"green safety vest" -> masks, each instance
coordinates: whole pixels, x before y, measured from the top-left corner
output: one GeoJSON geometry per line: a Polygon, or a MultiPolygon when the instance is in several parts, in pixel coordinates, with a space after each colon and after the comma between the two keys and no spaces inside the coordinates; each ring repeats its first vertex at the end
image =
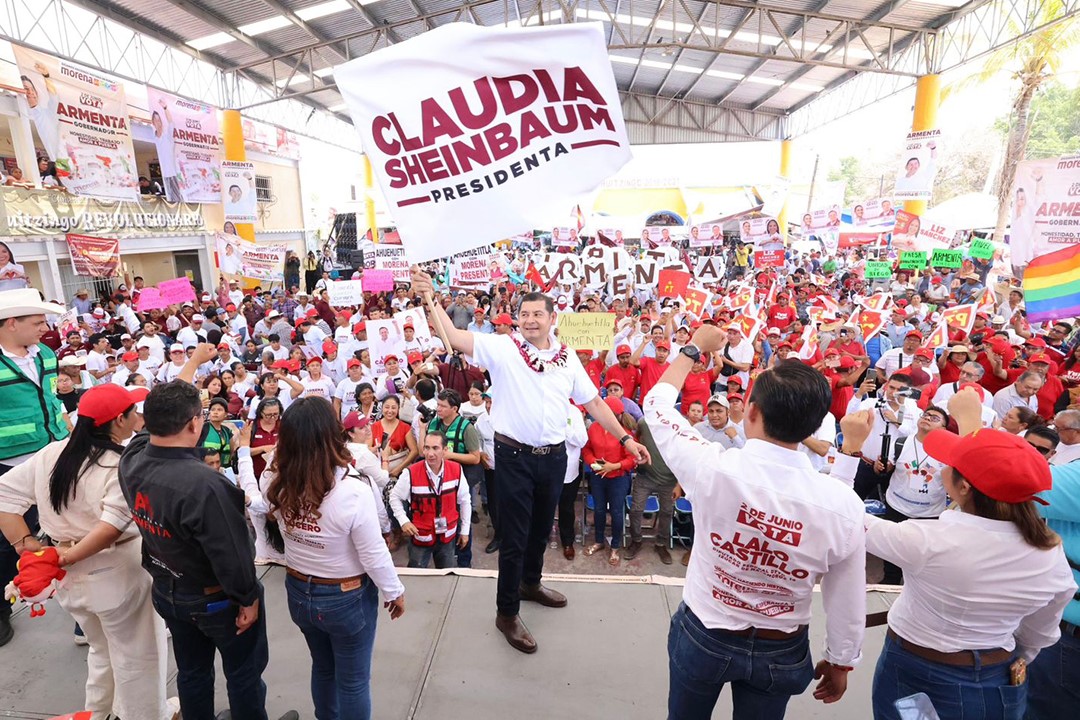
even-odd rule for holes
{"type": "Polygon", "coordinates": [[[459,415],[455,420],[448,428],[444,427],[443,423],[440,418],[435,418],[428,424],[427,432],[442,432],[446,435],[448,448],[452,452],[462,454],[468,453],[465,441],[465,430],[469,423],[463,416],[459,415]]]}
{"type": "Polygon", "coordinates": [[[63,404],[56,394],[58,366],[56,357],[52,350],[43,344],[38,344],[39,351],[35,359],[40,385],[31,381],[10,358],[0,353],[0,461],[37,451],[52,442],[67,437],[69,433],[63,417],[63,404]]]}

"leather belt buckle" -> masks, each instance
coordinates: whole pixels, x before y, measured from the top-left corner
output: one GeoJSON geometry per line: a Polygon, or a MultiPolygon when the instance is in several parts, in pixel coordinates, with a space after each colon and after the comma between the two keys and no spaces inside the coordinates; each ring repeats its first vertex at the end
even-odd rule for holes
{"type": "Polygon", "coordinates": [[[540,447],[533,447],[529,449],[533,455],[549,455],[552,449],[552,446],[544,446],[540,447]]]}

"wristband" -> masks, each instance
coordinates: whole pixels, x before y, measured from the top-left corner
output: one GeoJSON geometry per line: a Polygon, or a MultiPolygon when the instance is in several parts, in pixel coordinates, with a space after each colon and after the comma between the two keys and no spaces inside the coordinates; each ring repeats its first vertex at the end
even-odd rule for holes
{"type": "Polygon", "coordinates": [[[841,447],[840,453],[848,456],[860,459],[864,457],[862,451],[850,452],[846,452],[841,447]]]}
{"type": "Polygon", "coordinates": [[[631,434],[625,434],[619,441],[621,445],[625,446],[626,442],[633,439],[631,434]]]}

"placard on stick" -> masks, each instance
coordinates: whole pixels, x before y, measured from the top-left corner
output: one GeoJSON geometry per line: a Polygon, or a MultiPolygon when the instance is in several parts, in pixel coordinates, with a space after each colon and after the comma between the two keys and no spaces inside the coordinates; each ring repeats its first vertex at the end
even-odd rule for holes
{"type": "Polygon", "coordinates": [[[566,313],[560,315],[558,321],[558,337],[560,342],[564,343],[573,350],[593,350],[609,348],[613,344],[614,334],[614,316],[610,313],[566,313]]]}
{"type": "Polygon", "coordinates": [[[934,249],[930,262],[931,267],[961,268],[963,260],[963,251],[959,250],[934,249]]]}
{"type": "Polygon", "coordinates": [[[886,279],[892,276],[892,268],[891,263],[884,261],[867,261],[865,265],[864,276],[867,279],[886,279]]]}
{"type": "Polygon", "coordinates": [[[903,251],[900,255],[900,261],[899,268],[906,270],[920,270],[925,268],[927,264],[927,252],[923,251],[903,251]]]}

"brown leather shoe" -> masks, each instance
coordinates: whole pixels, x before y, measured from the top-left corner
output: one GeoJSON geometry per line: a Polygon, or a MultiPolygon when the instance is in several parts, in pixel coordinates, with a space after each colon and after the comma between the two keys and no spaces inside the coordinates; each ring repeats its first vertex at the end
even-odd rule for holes
{"type": "Polygon", "coordinates": [[[641,550],[642,546],[642,541],[632,541],[630,545],[626,549],[624,555],[627,560],[633,560],[641,550]]]}
{"type": "Polygon", "coordinates": [[[672,564],[672,558],[668,548],[662,545],[655,545],[655,551],[663,564],[668,565],[672,564]]]}
{"type": "Polygon", "coordinates": [[[569,545],[563,547],[563,552],[565,559],[572,561],[576,555],[575,545],[569,545]]]}
{"type": "Polygon", "coordinates": [[[519,615],[507,616],[497,614],[495,625],[498,630],[502,632],[508,643],[514,648],[524,653],[529,654],[536,653],[537,645],[533,637],[521,620],[519,615]]]}
{"type": "Polygon", "coordinates": [[[687,567],[690,560],[692,550],[687,550],[685,554],[682,557],[681,564],[687,567]]]}
{"type": "Polygon", "coordinates": [[[520,599],[526,601],[532,601],[551,608],[559,608],[566,607],[567,603],[567,599],[563,594],[545,587],[541,584],[534,586],[520,585],[520,599]]]}

